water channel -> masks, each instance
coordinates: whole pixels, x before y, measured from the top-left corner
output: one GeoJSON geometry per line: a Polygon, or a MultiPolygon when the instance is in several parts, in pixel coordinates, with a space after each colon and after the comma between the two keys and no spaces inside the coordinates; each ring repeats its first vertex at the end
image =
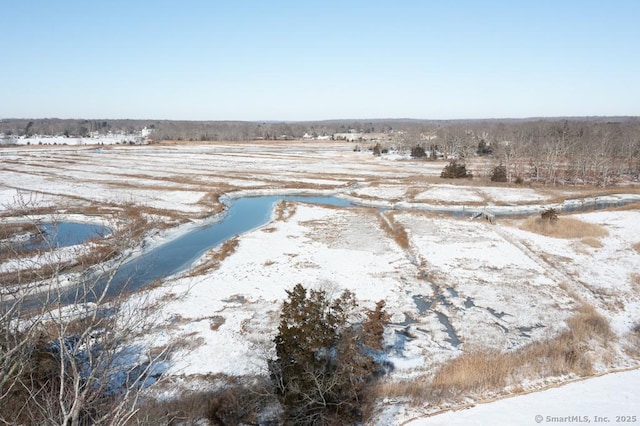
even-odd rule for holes
{"type": "MultiPolygon", "coordinates": [[[[268,223],[276,203],[282,200],[343,207],[354,207],[355,205],[346,200],[333,196],[288,196],[261,196],[232,199],[227,204],[224,217],[219,221],[200,226],[121,265],[112,277],[99,279],[91,292],[99,295],[108,284],[107,295],[116,296],[124,290],[128,292],[137,290],[153,282],[178,273],[185,270],[208,250],[219,245],[232,238],[268,223]]],[[[86,299],[86,295],[80,293],[81,289],[72,289],[63,296],[63,304],[73,303],[77,300],[86,299]]]]}
{"type": "Polygon", "coordinates": [[[221,244],[233,237],[247,232],[265,224],[270,220],[275,204],[281,200],[302,202],[343,207],[354,207],[350,202],[333,196],[316,197],[308,196],[262,196],[233,199],[229,202],[225,215],[221,221],[199,227],[163,245],[158,247],[122,266],[113,279],[112,289],[116,295],[125,284],[129,291],[135,291],[146,284],[180,272],[184,270],[208,250],[221,244]]]}
{"type": "MultiPolygon", "coordinates": [[[[93,289],[94,294],[100,294],[107,284],[109,286],[108,295],[113,296],[120,294],[123,290],[134,291],[153,282],[178,273],[186,269],[208,250],[221,244],[233,237],[247,232],[265,224],[270,220],[275,204],[281,200],[342,207],[356,207],[357,205],[345,199],[334,196],[287,195],[273,195],[271,196],[256,196],[230,199],[227,204],[224,216],[221,220],[198,227],[121,265],[111,279],[99,279],[93,289]]],[[[65,237],[56,241],[59,246],[78,244],[87,239],[106,232],[104,227],[77,227],[81,224],[62,224],[63,228],[58,228],[57,235],[65,237]]],[[[457,216],[473,216],[482,210],[478,207],[465,210],[460,208],[450,211],[416,205],[399,205],[385,208],[393,208],[401,210],[427,210],[457,216]]],[[[610,202],[602,201],[595,203],[582,203],[577,206],[573,204],[568,207],[567,211],[590,210],[621,205],[626,201],[615,200],[610,202]]],[[[68,304],[81,299],[86,299],[86,295],[78,293],[81,289],[71,289],[63,296],[63,303],[68,304]]],[[[513,209],[496,212],[495,216],[533,214],[513,209]]],[[[557,210],[565,211],[561,205],[557,210]]],[[[538,208],[536,213],[542,209],[538,208]]]]}

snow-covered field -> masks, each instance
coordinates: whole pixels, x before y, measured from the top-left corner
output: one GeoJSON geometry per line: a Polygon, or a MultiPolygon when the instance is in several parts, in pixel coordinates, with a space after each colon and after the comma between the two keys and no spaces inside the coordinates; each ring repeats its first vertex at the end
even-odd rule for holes
{"type": "MultiPolygon", "coordinates": [[[[636,209],[579,213],[575,218],[602,226],[609,234],[596,242],[546,237],[520,229],[521,219],[497,219],[495,223],[427,212],[427,208],[539,212],[546,205],[557,205],[559,199],[579,199],[594,194],[570,188],[496,187],[478,181],[446,182],[438,178],[444,164],[396,157],[376,158],[369,152],[355,152],[347,142],[232,143],[105,147],[102,151],[76,147],[0,149],[0,213],[4,224],[18,207],[57,207],[58,213],[94,211],[102,221],[120,207],[132,204],[157,221],[191,228],[222,209],[218,197],[224,194],[334,193],[362,205],[356,208],[340,208],[298,203],[287,204],[284,215],[259,228],[238,236],[238,246],[216,266],[196,275],[187,272],[170,278],[149,293],[162,304],[156,313],[161,323],[147,339],[151,346],[180,341],[166,374],[189,378],[210,374],[264,374],[284,292],[299,283],[337,293],[347,288],[355,293],[361,306],[370,307],[383,298],[393,322],[387,333],[388,356],[395,368],[389,380],[410,380],[430,374],[439,365],[470,349],[489,348],[507,351],[553,337],[567,328],[565,321],[581,303],[587,303],[608,319],[615,334],[606,357],[593,350],[594,373],[639,366],[638,352],[627,350],[634,328],[640,324],[640,212],[636,209]],[[407,234],[407,245],[400,244],[382,225],[390,223],[407,234]],[[393,206],[412,207],[391,214],[379,208],[393,206]]],[[[400,401],[385,406],[380,415],[393,425],[438,408],[411,407],[400,401]]],[[[176,236],[171,228],[147,237],[145,250],[176,236]]],[[[638,188],[619,188],[618,198],[640,200],[638,188]]],[[[523,385],[525,391],[572,378],[559,377],[523,385]]],[[[537,395],[531,395],[477,407],[485,411],[537,395]]],[[[531,424],[528,410],[522,420],[504,424],[531,424]]],[[[561,393],[591,381],[552,390],[561,393]]],[[[219,249],[213,249],[196,264],[203,264],[219,249]]],[[[539,411],[544,416],[558,413],[551,407],[539,411]]],[[[617,402],[620,396],[608,393],[608,399],[617,402]]],[[[480,424],[499,424],[485,419],[480,424]]],[[[566,409],[569,414],[586,412],[566,409]]],[[[624,373],[636,379],[638,373],[624,373]]]]}

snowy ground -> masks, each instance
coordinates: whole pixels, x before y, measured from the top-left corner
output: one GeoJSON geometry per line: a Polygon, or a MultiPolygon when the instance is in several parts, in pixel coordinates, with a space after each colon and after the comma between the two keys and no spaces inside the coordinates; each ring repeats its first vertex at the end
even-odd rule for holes
{"type": "Polygon", "coordinates": [[[640,370],[624,371],[573,383],[543,391],[470,407],[457,411],[453,411],[427,418],[418,419],[404,423],[408,426],[455,426],[488,425],[496,426],[571,423],[584,424],[588,423],[635,424],[640,423],[640,399],[637,394],[637,387],[640,380],[640,370]]]}
{"type": "MultiPolygon", "coordinates": [[[[238,237],[238,246],[217,266],[196,275],[187,273],[171,278],[150,292],[153,298],[163,301],[156,313],[160,323],[148,341],[157,346],[172,342],[177,347],[166,373],[188,378],[209,374],[264,374],[284,292],[299,283],[337,293],[347,288],[355,293],[362,307],[370,307],[384,298],[394,322],[387,334],[388,356],[396,367],[390,379],[407,380],[427,374],[436,366],[472,348],[514,349],[535,341],[550,338],[566,328],[565,321],[580,303],[588,302],[609,320],[616,335],[609,358],[596,364],[596,372],[638,366],[638,360],[625,350],[631,330],[640,322],[640,252],[640,214],[637,209],[581,213],[576,218],[601,225],[610,234],[599,239],[599,248],[581,241],[545,237],[519,229],[520,219],[498,219],[495,223],[427,212],[428,208],[539,212],[544,205],[558,205],[559,199],[580,199],[594,194],[570,188],[493,187],[486,181],[445,182],[438,177],[445,164],[411,160],[404,157],[375,157],[369,152],[354,152],[349,142],[232,143],[105,147],[102,151],[76,147],[0,149],[0,213],[4,224],[21,204],[40,207],[54,206],[69,213],[93,210],[104,223],[113,208],[134,204],[151,217],[167,223],[189,222],[146,238],[147,249],[197,225],[221,209],[218,197],[225,194],[335,193],[365,206],[353,208],[337,208],[297,203],[288,205],[283,216],[238,237]],[[389,223],[407,232],[408,245],[402,246],[382,227],[389,223]],[[390,206],[411,207],[391,214],[378,208],[390,206]]],[[[390,423],[400,423],[424,411],[419,408],[390,408],[383,413],[390,423]]],[[[637,188],[620,188],[627,198],[640,199],[637,188]]],[[[219,249],[214,249],[196,263],[203,264],[219,249]]]]}

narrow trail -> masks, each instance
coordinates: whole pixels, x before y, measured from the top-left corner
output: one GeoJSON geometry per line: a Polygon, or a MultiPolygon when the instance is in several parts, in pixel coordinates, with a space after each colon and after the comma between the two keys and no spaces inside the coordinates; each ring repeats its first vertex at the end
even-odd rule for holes
{"type": "Polygon", "coordinates": [[[528,246],[522,242],[517,240],[503,228],[497,225],[494,229],[497,234],[506,241],[518,249],[539,266],[555,281],[559,283],[571,281],[574,279],[564,271],[558,268],[557,265],[552,264],[542,256],[537,253],[528,246]]]}
{"type": "Polygon", "coordinates": [[[589,288],[585,286],[571,274],[564,270],[562,266],[551,262],[542,255],[512,235],[504,228],[500,226],[496,226],[495,231],[499,236],[519,250],[547,273],[553,281],[562,286],[566,293],[571,297],[575,298],[577,302],[584,303],[584,297],[588,298],[589,303],[595,303],[597,298],[593,291],[589,288]]]}

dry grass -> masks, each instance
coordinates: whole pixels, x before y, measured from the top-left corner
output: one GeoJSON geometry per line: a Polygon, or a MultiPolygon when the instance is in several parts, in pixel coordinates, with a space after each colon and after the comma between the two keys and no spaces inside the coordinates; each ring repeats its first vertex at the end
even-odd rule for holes
{"type": "Polygon", "coordinates": [[[640,294],[640,273],[634,272],[633,271],[630,275],[630,279],[633,291],[639,294],[640,294]]]}
{"type": "MultiPolygon", "coordinates": [[[[73,260],[61,262],[52,261],[49,265],[36,265],[28,271],[4,274],[0,278],[0,285],[4,285],[9,283],[20,284],[49,278],[59,273],[81,268],[85,268],[111,259],[126,247],[139,243],[144,234],[150,227],[141,207],[129,203],[117,208],[101,207],[93,205],[65,209],[67,213],[76,213],[88,216],[95,215],[99,216],[115,214],[119,215],[122,225],[113,230],[108,238],[95,237],[82,244],[89,250],[78,250],[77,254],[73,260]]],[[[4,226],[0,227],[0,241],[2,235],[11,236],[26,232],[37,234],[41,232],[34,223],[25,223],[4,226]]],[[[0,261],[11,259],[19,260],[24,253],[31,255],[35,254],[39,251],[30,251],[26,252],[20,249],[13,249],[5,250],[0,247],[0,261]]],[[[39,210],[30,209],[28,214],[40,214],[39,210]]]]}
{"type": "Polygon", "coordinates": [[[586,237],[581,240],[582,243],[591,247],[596,248],[602,248],[603,246],[602,242],[596,238],[592,237],[586,237]]]}
{"type": "Polygon", "coordinates": [[[407,233],[404,227],[395,221],[394,217],[396,212],[384,212],[377,217],[379,217],[380,225],[386,234],[393,238],[396,243],[402,248],[406,250],[409,248],[409,238],[407,233]]]}
{"type": "Polygon", "coordinates": [[[614,334],[610,327],[608,320],[598,313],[598,312],[592,305],[584,304],[577,310],[577,314],[571,317],[567,321],[567,323],[576,340],[587,340],[593,336],[598,336],[605,339],[607,341],[612,338],[614,334]]]}
{"type": "Polygon", "coordinates": [[[425,187],[409,187],[405,192],[405,198],[409,200],[414,200],[416,196],[423,192],[428,188],[425,187]]]}
{"type": "Polygon", "coordinates": [[[499,393],[509,386],[516,388],[525,380],[534,380],[571,374],[585,376],[593,373],[592,364],[594,355],[589,349],[595,346],[606,348],[614,335],[607,320],[603,317],[590,305],[582,305],[567,321],[568,329],[551,339],[529,344],[513,351],[503,352],[493,349],[473,349],[446,363],[439,368],[430,380],[424,377],[412,381],[383,383],[378,387],[379,397],[407,398],[416,403],[421,403],[426,398],[456,398],[499,393]]]}
{"type": "MultiPolygon", "coordinates": [[[[576,186],[566,185],[559,187],[544,185],[544,183],[532,183],[528,185],[541,194],[545,195],[549,198],[545,201],[554,204],[560,204],[567,200],[594,197],[599,197],[611,195],[615,195],[620,193],[620,187],[611,187],[605,188],[587,185],[583,186],[576,186]]],[[[615,207],[610,207],[604,210],[627,210],[640,208],[640,202],[634,202],[623,206],[615,207]]],[[[626,186],[623,192],[627,193],[636,194],[640,193],[638,189],[630,186],[626,186]]]]}
{"type": "Polygon", "coordinates": [[[0,240],[9,239],[21,234],[31,233],[32,234],[38,233],[39,231],[38,227],[33,223],[19,223],[17,224],[0,224],[0,240]]]}
{"type": "Polygon", "coordinates": [[[296,207],[295,203],[288,202],[284,201],[280,201],[275,208],[274,213],[276,221],[285,221],[289,219],[294,215],[296,211],[296,207]]]}
{"type": "Polygon", "coordinates": [[[224,260],[235,252],[239,244],[239,238],[236,236],[224,242],[217,250],[215,249],[208,253],[209,258],[189,272],[189,276],[195,276],[203,274],[214,269],[217,269],[224,260]]]}
{"type": "Polygon", "coordinates": [[[627,344],[624,349],[628,354],[638,360],[640,360],[640,323],[635,325],[635,326],[627,336],[627,344]]]}
{"type": "MultiPolygon", "coordinates": [[[[118,249],[112,244],[96,239],[89,241],[96,243],[90,247],[89,251],[83,252],[78,249],[78,255],[72,259],[67,261],[60,261],[53,257],[51,261],[45,264],[34,264],[34,266],[29,268],[0,274],[0,286],[15,285],[23,285],[37,281],[49,279],[66,272],[79,271],[86,269],[87,267],[101,263],[111,259],[118,254],[118,249]]],[[[18,260],[19,258],[14,255],[12,258],[18,260]]]]}
{"type": "Polygon", "coordinates": [[[171,349],[177,351],[182,350],[187,351],[191,351],[205,344],[205,340],[202,336],[198,336],[198,332],[192,332],[176,338],[172,342],[171,349]]]}
{"type": "Polygon", "coordinates": [[[158,396],[166,392],[175,395],[171,398],[147,398],[138,408],[133,419],[128,424],[194,425],[199,424],[224,425],[259,424],[260,419],[265,424],[278,424],[276,411],[264,408],[277,406],[277,401],[267,378],[259,377],[236,377],[208,374],[210,375],[190,375],[193,381],[200,384],[199,389],[208,389],[195,391],[180,388],[170,381],[159,384],[158,396]],[[265,416],[265,411],[274,412],[265,416]]]}
{"type": "Polygon", "coordinates": [[[633,244],[632,247],[636,252],[640,253],[640,242],[633,244]]]}
{"type": "Polygon", "coordinates": [[[547,377],[555,377],[573,374],[584,376],[592,375],[592,361],[588,353],[589,345],[583,342],[576,340],[571,331],[567,331],[550,340],[530,344],[518,351],[514,355],[517,367],[513,376],[513,384],[517,383],[523,379],[539,379],[547,377]]]}
{"type": "Polygon", "coordinates": [[[569,297],[580,303],[584,302],[583,301],[582,297],[573,289],[572,289],[566,281],[563,281],[558,284],[559,288],[566,292],[569,297]]]}
{"type": "Polygon", "coordinates": [[[118,255],[122,247],[118,247],[118,242],[102,241],[98,238],[89,241],[89,243],[94,243],[89,252],[79,256],[73,261],[71,266],[79,266],[84,267],[101,263],[111,259],[118,255]]]}
{"type": "Polygon", "coordinates": [[[16,285],[20,286],[40,280],[43,280],[51,277],[57,275],[62,268],[61,268],[59,264],[49,264],[38,268],[34,268],[26,270],[9,272],[0,274],[0,287],[7,286],[12,286],[16,285]]]}
{"type": "Polygon", "coordinates": [[[522,377],[531,379],[570,374],[575,374],[583,376],[592,374],[592,360],[589,348],[600,346],[606,349],[609,345],[609,341],[615,336],[608,322],[592,305],[584,304],[577,309],[575,314],[566,320],[568,329],[552,339],[530,344],[514,352],[518,359],[519,373],[522,377]]]}
{"type": "Polygon", "coordinates": [[[429,399],[432,392],[431,379],[426,376],[421,376],[410,380],[394,381],[382,381],[376,384],[374,391],[378,398],[387,398],[391,399],[400,398],[407,398],[414,403],[419,404],[429,399]]]}
{"type": "Polygon", "coordinates": [[[600,225],[593,224],[569,217],[561,217],[555,221],[544,220],[540,218],[533,217],[528,219],[522,224],[520,228],[527,231],[550,237],[557,238],[571,239],[576,238],[584,239],[589,238],[593,239],[608,236],[608,231],[600,225]]]}
{"type": "Polygon", "coordinates": [[[219,201],[220,192],[208,192],[203,196],[202,196],[198,202],[198,204],[202,205],[212,210],[208,213],[214,212],[212,213],[217,213],[221,212],[224,208],[223,204],[219,201]]]}
{"type": "Polygon", "coordinates": [[[27,205],[25,207],[21,207],[9,209],[0,212],[0,217],[4,217],[23,216],[27,217],[29,216],[46,215],[55,213],[57,207],[51,206],[36,206],[34,207],[27,205]]]}
{"type": "Polygon", "coordinates": [[[213,259],[220,263],[225,259],[235,252],[239,244],[239,240],[237,236],[228,240],[221,245],[220,249],[215,254],[213,259]]]}
{"type": "Polygon", "coordinates": [[[437,371],[432,381],[432,387],[439,394],[466,394],[470,392],[483,392],[496,390],[504,388],[508,379],[516,367],[517,357],[509,353],[503,353],[496,350],[473,350],[454,359],[443,366],[437,371]]]}

